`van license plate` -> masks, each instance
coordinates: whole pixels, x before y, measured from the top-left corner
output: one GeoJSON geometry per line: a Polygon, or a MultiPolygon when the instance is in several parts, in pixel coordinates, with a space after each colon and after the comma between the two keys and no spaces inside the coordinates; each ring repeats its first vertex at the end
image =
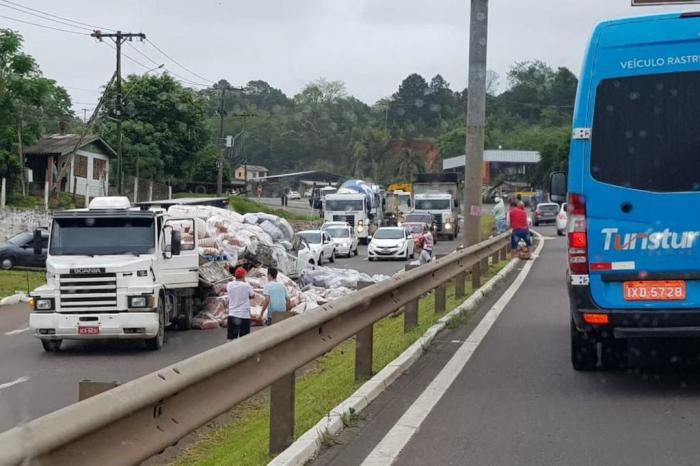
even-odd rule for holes
{"type": "Polygon", "coordinates": [[[96,326],[91,326],[87,327],[78,327],[78,334],[83,335],[96,335],[100,333],[100,328],[96,326]]]}
{"type": "Polygon", "coordinates": [[[662,281],[632,281],[624,282],[624,299],[628,301],[681,301],[686,299],[686,282],[682,280],[664,280],[662,281]]]}

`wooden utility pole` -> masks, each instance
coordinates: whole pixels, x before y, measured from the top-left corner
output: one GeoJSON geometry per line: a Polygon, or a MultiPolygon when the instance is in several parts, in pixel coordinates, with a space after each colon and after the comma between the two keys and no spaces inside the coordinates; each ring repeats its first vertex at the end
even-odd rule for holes
{"type": "Polygon", "coordinates": [[[121,46],[125,40],[132,41],[134,37],[144,41],[147,36],[143,33],[124,33],[120,31],[113,33],[107,33],[97,30],[90,35],[101,41],[104,38],[112,38],[116,46],[116,95],[115,112],[117,123],[117,145],[116,149],[117,153],[118,174],[118,190],[119,194],[123,194],[124,180],[123,160],[122,151],[122,121],[123,103],[121,69],[121,46]]]}
{"type": "Polygon", "coordinates": [[[220,104],[219,111],[220,120],[219,131],[219,141],[220,149],[218,162],[217,181],[217,195],[221,197],[223,190],[223,173],[226,147],[223,134],[224,128],[224,120],[226,115],[224,101],[225,103],[225,96],[226,90],[230,88],[227,83],[222,83],[220,104]]]}
{"type": "Polygon", "coordinates": [[[483,166],[485,118],[486,71],[487,53],[488,17],[488,0],[471,0],[468,91],[467,126],[467,134],[465,158],[464,199],[463,205],[465,225],[463,239],[465,247],[480,242],[481,204],[482,172],[483,166]]]}

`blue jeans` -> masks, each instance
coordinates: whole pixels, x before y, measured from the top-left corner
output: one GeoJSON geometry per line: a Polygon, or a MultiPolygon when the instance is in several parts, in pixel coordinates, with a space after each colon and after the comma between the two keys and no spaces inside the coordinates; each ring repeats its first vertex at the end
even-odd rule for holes
{"type": "Polygon", "coordinates": [[[507,223],[505,218],[503,219],[496,219],[496,230],[498,234],[500,234],[506,231],[507,227],[507,223]]]}
{"type": "Polygon", "coordinates": [[[529,230],[525,229],[520,229],[518,230],[514,230],[511,236],[511,246],[512,250],[517,250],[519,241],[521,239],[526,243],[529,248],[531,245],[529,230]]]}

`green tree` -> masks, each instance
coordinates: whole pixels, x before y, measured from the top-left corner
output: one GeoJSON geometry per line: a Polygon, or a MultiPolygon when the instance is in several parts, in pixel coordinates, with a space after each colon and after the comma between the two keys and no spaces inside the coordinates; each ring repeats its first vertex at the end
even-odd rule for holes
{"type": "Polygon", "coordinates": [[[425,172],[425,165],[423,160],[420,155],[408,148],[404,148],[401,153],[397,170],[398,179],[405,180],[411,180],[415,174],[425,172]]]}
{"type": "Polygon", "coordinates": [[[17,33],[7,29],[0,29],[0,171],[12,182],[19,181],[20,165],[19,146],[33,144],[44,132],[57,132],[61,122],[70,122],[75,118],[70,110],[71,102],[67,92],[53,81],[44,77],[34,59],[22,51],[23,38],[17,33]]]}

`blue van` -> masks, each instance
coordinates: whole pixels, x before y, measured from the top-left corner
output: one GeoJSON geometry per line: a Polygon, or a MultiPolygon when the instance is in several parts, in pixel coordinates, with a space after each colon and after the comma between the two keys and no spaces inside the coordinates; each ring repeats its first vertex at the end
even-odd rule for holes
{"type": "Polygon", "coordinates": [[[616,367],[624,362],[628,339],[662,337],[679,338],[700,336],[700,13],[686,13],[637,18],[604,22],[595,29],[584,61],[575,105],[568,177],[561,173],[552,174],[550,185],[552,201],[568,201],[568,270],[567,277],[571,311],[571,345],[573,366],[577,371],[616,367]]]}

